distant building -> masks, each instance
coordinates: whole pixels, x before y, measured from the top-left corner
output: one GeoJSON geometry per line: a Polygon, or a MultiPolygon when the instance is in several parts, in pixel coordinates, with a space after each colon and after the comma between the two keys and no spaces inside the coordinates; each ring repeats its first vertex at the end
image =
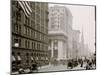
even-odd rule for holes
{"type": "Polygon", "coordinates": [[[84,39],[83,28],[82,30],[81,38],[80,45],[80,57],[85,57],[85,46],[84,39]]]}
{"type": "Polygon", "coordinates": [[[71,39],[70,38],[72,35],[71,36],[72,32],[71,34],[72,30],[72,18],[73,18],[71,13],[69,9],[63,6],[53,6],[49,8],[49,25],[48,29],[50,30],[48,32],[49,36],[48,34],[49,38],[49,48],[48,46],[49,51],[49,55],[51,60],[52,60],[54,59],[59,61],[60,60],[67,60],[69,56],[70,52],[69,48],[69,44],[72,45],[72,42],[70,42],[71,39]]]}
{"type": "Polygon", "coordinates": [[[85,44],[84,40],[84,36],[83,31],[82,29],[81,39],[80,43],[80,47],[79,56],[82,57],[89,57],[91,52],[89,51],[88,44],[85,44]]]}
{"type": "Polygon", "coordinates": [[[44,65],[48,64],[49,60],[48,62],[48,34],[47,36],[48,32],[48,4],[46,3],[32,2],[28,2],[30,7],[32,11],[29,16],[26,16],[25,12],[24,11],[18,2],[19,1],[12,1],[11,4],[12,5],[11,8],[12,8],[11,13],[12,13],[11,17],[12,25],[11,24],[12,30],[12,49],[13,57],[12,62],[14,58],[14,61],[20,60],[21,61],[20,64],[24,67],[31,66],[31,64],[35,62],[36,63],[39,65],[44,65]]]}
{"type": "Polygon", "coordinates": [[[73,48],[72,53],[72,58],[78,58],[80,55],[79,56],[80,52],[80,46],[79,41],[80,31],[78,30],[73,30],[73,41],[72,39],[73,43],[72,42],[73,46],[72,44],[73,47],[72,50],[73,48]]]}

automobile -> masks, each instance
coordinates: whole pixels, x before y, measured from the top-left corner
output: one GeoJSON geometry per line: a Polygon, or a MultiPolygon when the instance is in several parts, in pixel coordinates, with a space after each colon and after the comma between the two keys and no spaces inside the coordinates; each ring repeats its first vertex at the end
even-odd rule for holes
{"type": "Polygon", "coordinates": [[[38,72],[38,67],[36,63],[33,63],[32,66],[31,71],[34,72],[38,72]]]}

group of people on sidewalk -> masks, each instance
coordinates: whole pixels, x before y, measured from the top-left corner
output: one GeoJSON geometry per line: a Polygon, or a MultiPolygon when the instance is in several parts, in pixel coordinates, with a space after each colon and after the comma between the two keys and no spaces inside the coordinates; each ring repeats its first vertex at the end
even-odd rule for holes
{"type": "Polygon", "coordinates": [[[26,64],[26,68],[23,68],[23,67],[20,63],[16,62],[17,63],[13,63],[12,66],[12,72],[15,73],[17,72],[17,74],[29,73],[38,72],[38,67],[37,63],[34,63],[29,67],[28,68],[26,64]]]}
{"type": "Polygon", "coordinates": [[[13,53],[12,60],[12,73],[17,74],[30,73],[39,71],[38,70],[38,64],[34,59],[34,63],[33,60],[31,62],[33,63],[30,65],[27,63],[23,63],[22,65],[22,59],[21,61],[20,52],[17,57],[16,59],[14,56],[14,55],[13,53]]]}
{"type": "MultiPolygon", "coordinates": [[[[14,58],[14,57],[12,57],[14,59],[12,60],[12,73],[17,72],[17,74],[23,74],[23,73],[33,73],[33,72],[38,72],[39,68],[43,67],[41,66],[41,63],[40,64],[36,62],[35,59],[33,63],[33,60],[32,60],[32,64],[31,65],[25,68],[25,67],[23,69],[22,62],[21,62],[22,61],[20,57],[20,54],[18,54],[17,59],[14,58]]],[[[96,68],[96,59],[85,59],[84,61],[83,59],[71,59],[67,61],[67,64],[66,63],[65,61],[63,61],[64,63],[63,65],[67,65],[67,69],[74,69],[75,67],[81,66],[79,67],[81,69],[82,68],[86,69],[87,70],[95,69],[96,68]]],[[[53,66],[56,66],[59,65],[59,64],[57,60],[54,60],[54,62],[52,62],[53,66]]],[[[28,64],[26,63],[26,66],[30,64],[28,64]]],[[[23,63],[24,64],[24,63],[23,63]]],[[[61,64],[61,63],[60,63],[61,64]]],[[[25,65],[24,66],[25,66],[25,65]]]]}
{"type": "Polygon", "coordinates": [[[78,67],[83,68],[87,70],[95,69],[96,67],[96,60],[94,59],[87,59],[83,60],[81,59],[76,60],[72,59],[71,61],[70,59],[67,65],[67,68],[73,69],[74,67],[78,67]],[[79,67],[79,65],[80,65],[80,66],[79,67]]]}

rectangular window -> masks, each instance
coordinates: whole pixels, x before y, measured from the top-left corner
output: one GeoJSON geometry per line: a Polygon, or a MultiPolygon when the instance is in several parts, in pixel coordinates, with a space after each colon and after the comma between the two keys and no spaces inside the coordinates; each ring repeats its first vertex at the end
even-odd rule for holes
{"type": "Polygon", "coordinates": [[[25,42],[25,48],[28,48],[29,50],[30,46],[30,41],[26,39],[25,42]]]}
{"type": "Polygon", "coordinates": [[[28,48],[30,48],[30,41],[28,39],[28,48]]]}
{"type": "Polygon", "coordinates": [[[39,51],[40,49],[40,42],[39,44],[39,51]]]}
{"type": "Polygon", "coordinates": [[[24,36],[26,32],[26,29],[24,25],[23,27],[23,32],[24,36]]]}
{"type": "Polygon", "coordinates": [[[14,25],[14,30],[17,34],[18,32],[18,24],[16,22],[14,25]]]}
{"type": "Polygon", "coordinates": [[[33,30],[31,30],[31,37],[33,37],[33,30]]]}
{"type": "Polygon", "coordinates": [[[42,46],[40,42],[40,49],[38,50],[41,50],[42,46]]]}
{"type": "Polygon", "coordinates": [[[21,33],[21,25],[17,25],[19,26],[18,29],[19,27],[19,31],[18,31],[20,35],[21,33]]]}
{"type": "Polygon", "coordinates": [[[30,37],[32,37],[32,30],[30,28],[30,37]]]}
{"type": "Polygon", "coordinates": [[[38,42],[37,44],[37,51],[38,49],[38,42]]]}
{"type": "Polygon", "coordinates": [[[27,48],[27,40],[25,40],[25,48],[27,48]]]}
{"type": "Polygon", "coordinates": [[[37,38],[37,32],[35,30],[35,38],[37,38]]]}
{"type": "Polygon", "coordinates": [[[30,29],[28,27],[27,35],[30,36],[30,29]]]}
{"type": "Polygon", "coordinates": [[[34,41],[34,49],[37,49],[35,47],[36,43],[34,41]]]}
{"type": "Polygon", "coordinates": [[[25,27],[25,35],[27,35],[27,27],[25,27]]]}
{"type": "Polygon", "coordinates": [[[41,33],[40,35],[40,41],[41,39],[41,33]]]}
{"type": "Polygon", "coordinates": [[[37,51],[37,42],[35,42],[35,48],[37,51]]]}
{"type": "Polygon", "coordinates": [[[33,31],[33,38],[35,38],[35,31],[33,31]]]}
{"type": "Polygon", "coordinates": [[[42,50],[44,50],[44,44],[42,44],[42,50]]]}
{"type": "Polygon", "coordinates": [[[32,42],[32,49],[34,49],[34,42],[32,42]]]}

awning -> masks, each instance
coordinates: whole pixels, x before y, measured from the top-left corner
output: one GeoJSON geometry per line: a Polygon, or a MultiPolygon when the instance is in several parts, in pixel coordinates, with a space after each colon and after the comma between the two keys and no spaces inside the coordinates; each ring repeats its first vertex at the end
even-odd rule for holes
{"type": "Polygon", "coordinates": [[[17,57],[20,62],[21,58],[21,57],[19,56],[17,57]]]}
{"type": "Polygon", "coordinates": [[[12,61],[16,61],[15,57],[13,55],[12,57],[12,61]]]}
{"type": "Polygon", "coordinates": [[[31,55],[31,60],[33,60],[33,57],[31,55]]]}
{"type": "Polygon", "coordinates": [[[46,60],[48,60],[48,58],[46,56],[46,60]]]}

